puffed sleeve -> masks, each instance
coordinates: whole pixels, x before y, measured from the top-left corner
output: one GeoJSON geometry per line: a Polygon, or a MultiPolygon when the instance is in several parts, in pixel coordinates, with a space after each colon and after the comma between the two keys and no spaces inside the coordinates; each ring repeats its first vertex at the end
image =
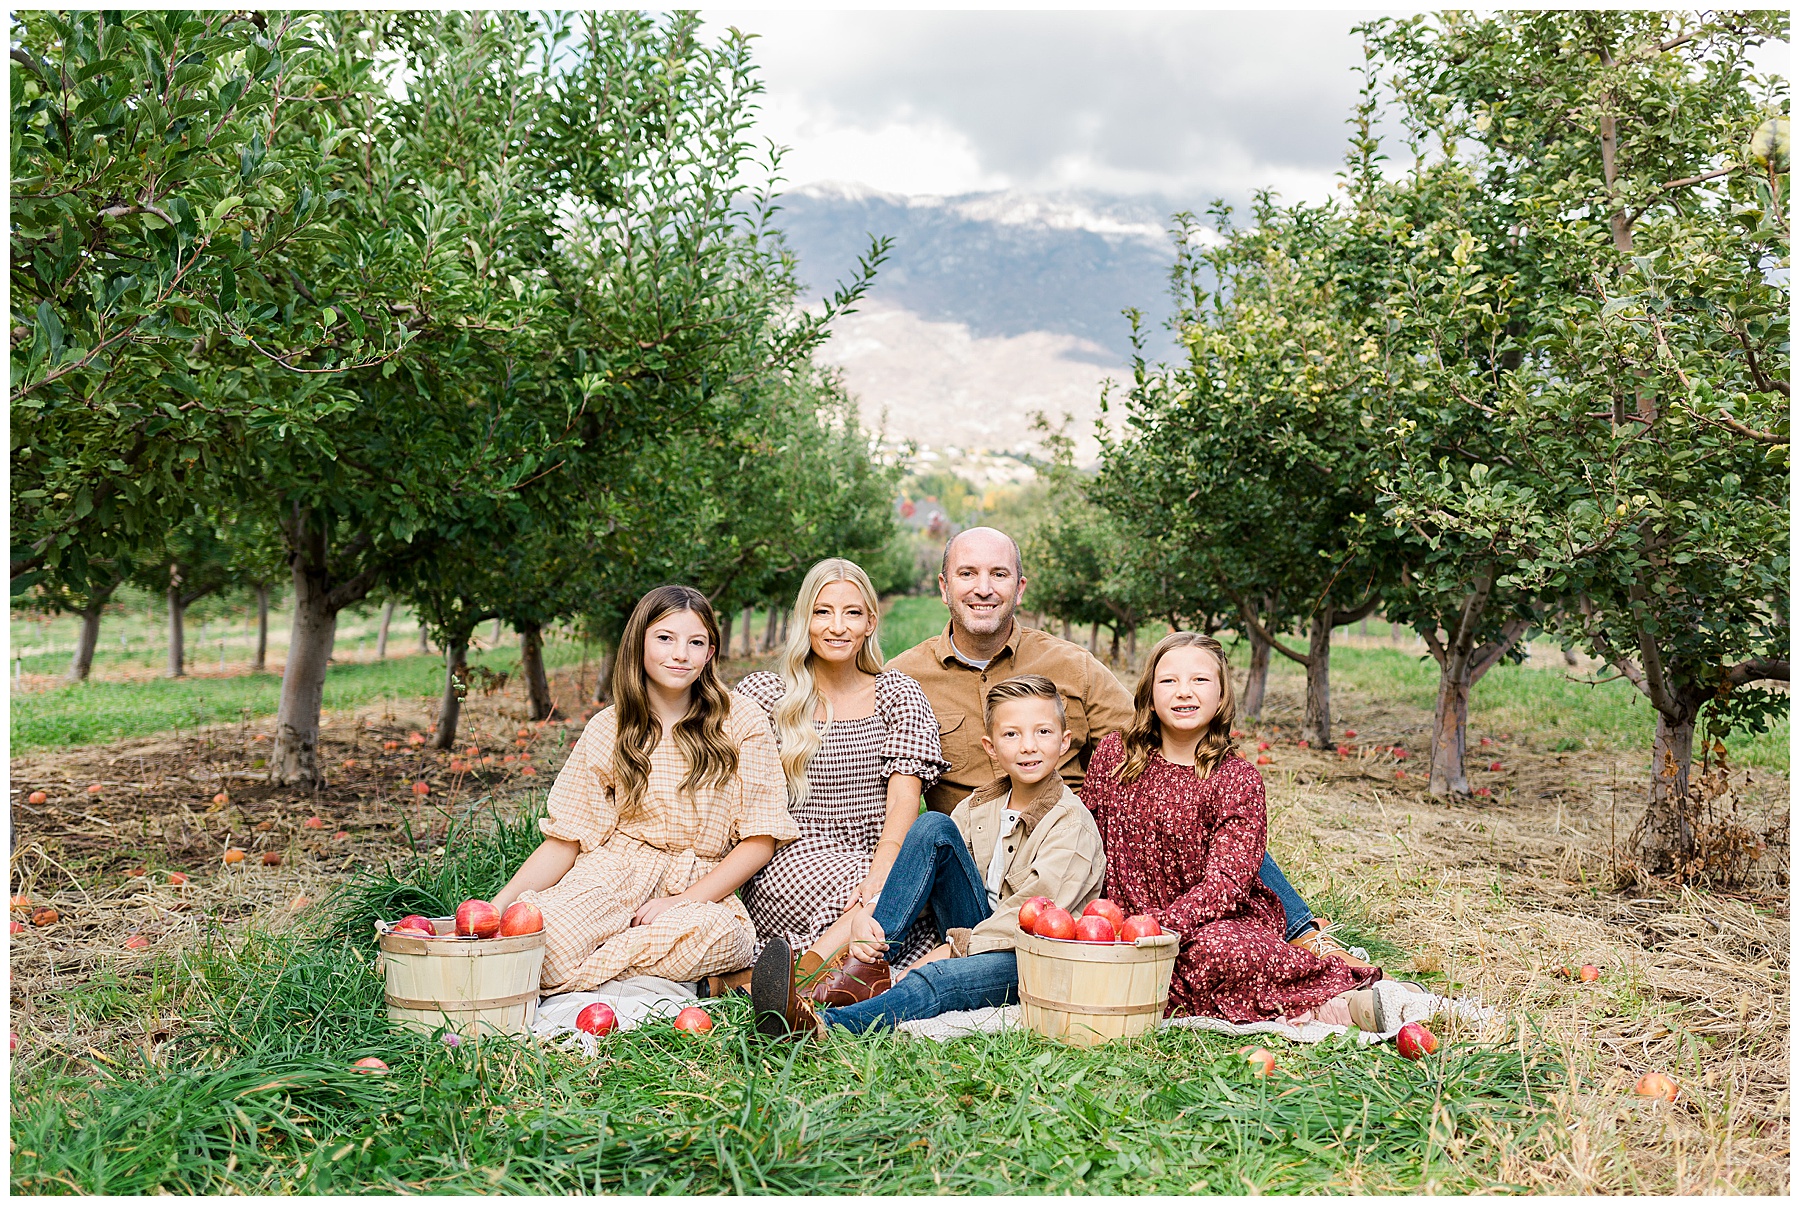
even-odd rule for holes
{"type": "Polygon", "coordinates": [[[886,728],[882,752],[884,778],[898,774],[917,776],[928,791],[949,767],[941,748],[938,722],[921,687],[913,678],[900,672],[886,671],[878,677],[876,685],[876,706],[886,728]]]}
{"type": "Polygon", "coordinates": [[[1088,765],[1079,796],[1082,802],[1094,816],[1097,823],[1104,825],[1106,809],[1113,801],[1118,789],[1117,772],[1123,761],[1122,737],[1115,731],[1102,739],[1088,765]]]}
{"type": "Polygon", "coordinates": [[[538,822],[544,837],[578,842],[583,854],[605,843],[613,833],[618,818],[612,773],[612,758],[617,729],[617,712],[611,706],[591,719],[551,787],[547,800],[547,816],[538,822]]]}
{"type": "Polygon", "coordinates": [[[738,749],[738,790],[731,793],[734,842],[753,836],[773,836],[779,846],[800,838],[801,831],[788,812],[786,782],[769,719],[758,706],[747,698],[734,704],[727,729],[738,749]]]}
{"type": "Polygon", "coordinates": [[[1266,811],[1264,783],[1259,773],[1241,758],[1228,757],[1213,771],[1217,780],[1217,822],[1207,836],[1206,854],[1199,881],[1160,912],[1150,911],[1164,927],[1186,936],[1204,924],[1224,916],[1245,899],[1258,872],[1266,849],[1266,811]]]}
{"type": "Polygon", "coordinates": [[[736,684],[733,690],[760,705],[765,713],[772,718],[776,707],[787,692],[780,674],[768,671],[757,671],[746,676],[736,684]]]}

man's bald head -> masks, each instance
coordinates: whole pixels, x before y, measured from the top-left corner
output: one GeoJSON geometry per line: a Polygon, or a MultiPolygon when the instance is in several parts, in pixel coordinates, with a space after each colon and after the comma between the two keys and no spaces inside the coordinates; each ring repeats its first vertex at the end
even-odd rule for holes
{"type": "Polygon", "coordinates": [[[1009,536],[991,527],[975,527],[956,534],[946,542],[940,568],[940,574],[945,577],[949,576],[953,553],[963,541],[970,541],[972,546],[966,551],[969,557],[986,561],[991,560],[990,554],[997,554],[1002,543],[1010,551],[1013,573],[1019,577],[1023,576],[1021,553],[1016,541],[1009,536]]]}

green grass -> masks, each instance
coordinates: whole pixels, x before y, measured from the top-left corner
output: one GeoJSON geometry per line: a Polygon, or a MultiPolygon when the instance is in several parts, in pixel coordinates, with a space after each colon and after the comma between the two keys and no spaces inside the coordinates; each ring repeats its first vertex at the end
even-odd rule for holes
{"type": "MultiPolygon", "coordinates": [[[[157,679],[129,682],[91,680],[35,692],[17,692],[11,698],[12,751],[16,754],[30,750],[116,741],[176,729],[271,715],[278,709],[281,680],[276,674],[214,678],[157,679]]],[[[437,655],[411,655],[375,662],[350,662],[333,665],[328,670],[323,702],[325,709],[347,709],[386,699],[439,698],[443,689],[444,663],[437,655]]],[[[519,664],[517,650],[502,649],[470,655],[470,664],[516,674],[519,664]]],[[[558,642],[546,644],[545,662],[552,670],[579,661],[580,647],[558,642]]]]}
{"type": "Polygon", "coordinates": [[[445,856],[363,873],[309,919],[309,933],[260,934],[112,970],[34,1000],[39,1019],[12,1063],[12,1189],[17,1193],[151,1194],[156,1193],[1199,1193],[1507,1190],[1495,1174],[1503,1152],[1552,1142],[1546,1096],[1562,1088],[1562,1067],[1526,1034],[1497,1045],[1453,1043],[1442,1058],[1411,1065],[1386,1047],[1363,1050],[1343,1041],[1280,1049],[1284,1073],[1255,1080],[1227,1037],[1180,1030],[1091,1050],[1066,1049],[1022,1032],[939,1043],[893,1035],[835,1036],[821,1044],[766,1043],[755,1036],[745,1000],[713,1003],[717,1030],[695,1039],[658,1022],[604,1041],[597,1059],[500,1039],[449,1050],[433,1037],[387,1031],[364,924],[371,911],[446,903],[465,890],[491,891],[533,841],[530,812],[506,824],[458,827],[445,856]],[[185,1026],[152,1063],[123,1041],[94,1056],[92,1034],[138,1035],[174,1016],[185,1026]],[[350,1064],[373,1054],[393,1068],[385,1078],[350,1073],[350,1064]]]}
{"type": "Polygon", "coordinates": [[[891,659],[923,641],[941,633],[948,620],[948,610],[939,598],[934,594],[903,596],[895,599],[888,612],[882,617],[880,629],[881,646],[885,657],[891,659]]]}

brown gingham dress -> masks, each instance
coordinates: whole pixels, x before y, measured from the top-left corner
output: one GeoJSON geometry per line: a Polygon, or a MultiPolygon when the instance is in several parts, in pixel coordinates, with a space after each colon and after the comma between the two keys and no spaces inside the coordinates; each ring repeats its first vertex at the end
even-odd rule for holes
{"type": "Polygon", "coordinates": [[[651,770],[639,817],[620,821],[611,763],[617,736],[617,710],[610,707],[591,719],[552,787],[540,829],[545,836],[580,843],[580,854],[562,880],[546,890],[521,892],[519,899],[537,904],[545,917],[546,949],[540,982],[545,994],[586,990],[622,976],[650,975],[683,982],[749,965],[755,954],[755,931],[743,904],[735,893],[719,903],[691,902],[668,908],[649,925],[631,926],[632,915],[649,899],[681,893],[709,872],[742,838],[771,835],[780,844],[801,836],[787,810],[785,781],[767,716],[753,702],[733,694],[724,732],[739,751],[738,774],[723,787],[700,787],[691,799],[679,789],[688,764],[674,740],[660,740],[651,753],[651,770]]]}
{"type": "Polygon", "coordinates": [[[1279,900],[1257,877],[1267,844],[1264,782],[1256,769],[1237,754],[1227,755],[1203,781],[1192,767],[1171,763],[1155,750],[1139,779],[1127,786],[1116,777],[1124,759],[1122,735],[1115,731],[1099,742],[1079,796],[1093,814],[1106,847],[1106,894],[1129,914],[1148,914],[1181,939],[1166,1015],[1202,1014],[1244,1024],[1298,1013],[1383,977],[1380,969],[1353,969],[1337,959],[1322,959],[1285,941],[1285,916],[1279,900]]]}
{"type": "MultiPolygon", "coordinates": [[[[823,725],[823,740],[807,766],[808,800],[791,811],[802,839],[783,849],[744,888],[743,897],[761,943],[778,934],[797,952],[809,948],[844,911],[856,889],[868,873],[886,814],[888,778],[896,773],[917,776],[928,790],[948,766],[942,755],[936,718],[915,679],[895,671],[885,671],[876,678],[876,712],[869,717],[823,725]]],[[[927,908],[887,953],[890,966],[906,966],[939,942],[935,922],[927,908]]],[[[763,707],[770,717],[786,691],[781,676],[770,671],[747,675],[734,689],[763,707]]]]}

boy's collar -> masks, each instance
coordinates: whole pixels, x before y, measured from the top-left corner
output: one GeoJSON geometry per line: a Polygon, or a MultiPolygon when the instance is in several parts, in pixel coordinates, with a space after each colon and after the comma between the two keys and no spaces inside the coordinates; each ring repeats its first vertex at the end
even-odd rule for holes
{"type": "MultiPolygon", "coordinates": [[[[1054,771],[1043,780],[1022,789],[1011,802],[1013,811],[1017,812],[1028,834],[1061,799],[1066,789],[1061,774],[1054,771]]],[[[972,804],[978,806],[1003,798],[1013,791],[1010,777],[1003,774],[973,792],[972,804]]]]}

